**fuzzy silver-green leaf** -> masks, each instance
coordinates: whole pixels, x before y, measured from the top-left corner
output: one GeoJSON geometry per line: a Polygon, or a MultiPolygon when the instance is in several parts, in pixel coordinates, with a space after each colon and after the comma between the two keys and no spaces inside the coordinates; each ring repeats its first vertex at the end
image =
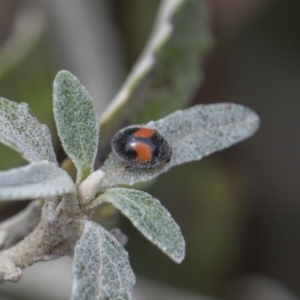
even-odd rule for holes
{"type": "Polygon", "coordinates": [[[67,194],[71,194],[75,193],[75,185],[72,180],[66,172],[58,167],[56,164],[46,161],[42,161],[40,162],[34,162],[26,166],[6,171],[0,172],[0,200],[22,200],[52,197],[67,194]]]}
{"type": "Polygon", "coordinates": [[[120,243],[108,232],[98,224],[91,221],[86,221],[82,235],[77,243],[75,247],[73,267],[73,277],[72,300],[132,300],[132,287],[135,282],[135,277],[131,269],[128,258],[128,254],[120,243]]]}
{"type": "Polygon", "coordinates": [[[67,154],[73,161],[77,169],[77,182],[79,183],[83,180],[93,171],[93,167],[98,145],[99,132],[96,115],[92,99],[86,90],[75,76],[66,71],[60,71],[56,77],[54,83],[53,99],[54,115],[58,131],[63,147],[67,154]]]}
{"type": "Polygon", "coordinates": [[[123,213],[146,238],[154,244],[173,260],[179,264],[184,259],[185,253],[185,242],[179,227],[170,214],[161,204],[159,201],[147,193],[137,190],[122,188],[113,188],[108,190],[103,194],[101,194],[98,198],[94,200],[96,203],[107,202],[111,203],[123,213]]]}
{"type": "Polygon", "coordinates": [[[52,144],[50,133],[46,125],[40,124],[29,107],[27,103],[21,103],[19,104],[3,98],[0,98],[0,142],[20,153],[23,158],[30,162],[46,160],[57,164],[56,158],[52,144]]]}
{"type": "Polygon", "coordinates": [[[258,129],[259,123],[259,118],[256,113],[244,106],[235,104],[224,103],[222,104],[198,105],[185,110],[177,111],[166,117],[160,120],[150,122],[144,126],[155,129],[165,138],[172,148],[172,156],[170,162],[163,166],[152,169],[146,169],[128,168],[125,163],[120,161],[112,152],[101,169],[106,173],[100,191],[120,184],[131,185],[136,183],[150,180],[174,166],[187,162],[199,160],[203,157],[237,143],[249,137],[258,129]]]}

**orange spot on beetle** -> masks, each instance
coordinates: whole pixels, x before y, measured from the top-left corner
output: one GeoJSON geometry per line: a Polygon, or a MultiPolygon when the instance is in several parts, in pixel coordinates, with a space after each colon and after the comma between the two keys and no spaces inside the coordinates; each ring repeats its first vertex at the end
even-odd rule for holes
{"type": "Polygon", "coordinates": [[[136,143],[134,147],[135,150],[137,154],[137,157],[134,159],[138,162],[146,163],[147,162],[151,160],[153,156],[151,148],[149,145],[142,143],[136,143]]]}
{"type": "Polygon", "coordinates": [[[114,152],[119,159],[126,163],[127,167],[130,167],[140,169],[149,169],[161,166],[169,162],[172,154],[172,148],[159,132],[153,129],[136,126],[129,126],[116,133],[112,141],[112,147],[114,152]]]}
{"type": "Polygon", "coordinates": [[[141,128],[139,129],[133,133],[134,136],[138,138],[150,138],[154,135],[155,131],[153,129],[145,128],[141,128]]]}

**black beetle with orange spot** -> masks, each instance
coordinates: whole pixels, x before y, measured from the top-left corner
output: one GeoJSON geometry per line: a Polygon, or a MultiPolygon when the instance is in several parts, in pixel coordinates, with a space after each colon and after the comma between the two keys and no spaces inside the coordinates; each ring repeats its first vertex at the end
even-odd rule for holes
{"type": "Polygon", "coordinates": [[[148,169],[157,167],[162,166],[170,161],[172,152],[171,146],[169,144],[157,130],[145,127],[137,126],[129,126],[119,131],[114,137],[112,141],[112,147],[117,157],[127,164],[129,167],[138,168],[146,168],[148,169]]]}

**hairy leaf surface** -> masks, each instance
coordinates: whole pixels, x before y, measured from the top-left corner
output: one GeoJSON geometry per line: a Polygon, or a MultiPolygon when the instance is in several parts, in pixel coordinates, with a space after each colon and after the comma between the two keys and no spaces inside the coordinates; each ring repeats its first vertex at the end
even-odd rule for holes
{"type": "Polygon", "coordinates": [[[102,300],[128,300],[132,299],[132,287],[135,282],[135,277],[131,269],[128,258],[128,254],[120,243],[108,232],[98,224],[91,221],[86,221],[84,227],[83,233],[76,245],[74,254],[73,273],[74,277],[71,300],[89,300],[93,299],[102,300]]]}
{"type": "Polygon", "coordinates": [[[106,161],[102,169],[106,174],[102,182],[101,191],[110,187],[122,184],[128,185],[132,185],[138,182],[146,181],[150,180],[174,166],[191,161],[199,160],[203,157],[237,143],[251,136],[257,129],[259,125],[259,117],[250,109],[241,105],[225,103],[223,104],[199,105],[181,111],[177,111],[170,115],[160,120],[146,124],[147,127],[157,129],[172,147],[172,156],[170,162],[164,166],[159,167],[152,169],[141,169],[129,168],[112,153],[106,161]]]}
{"type": "Polygon", "coordinates": [[[159,248],[175,262],[179,263],[184,259],[185,253],[185,242],[178,225],[173,219],[168,211],[163,207],[159,201],[147,193],[137,190],[122,188],[113,188],[106,191],[96,199],[94,204],[101,202],[107,202],[111,203],[123,213],[127,217],[128,217],[138,230],[149,240],[159,248]]]}
{"type": "Polygon", "coordinates": [[[0,97],[0,142],[21,154],[23,158],[30,162],[46,160],[57,164],[56,158],[52,144],[50,133],[46,125],[40,124],[33,114],[27,103],[16,103],[0,97]]]}
{"type": "Polygon", "coordinates": [[[7,171],[0,172],[0,200],[23,200],[57,196],[65,194],[75,193],[75,185],[69,175],[55,164],[47,161],[43,161],[39,162],[34,162],[29,165],[7,171]]]}
{"type": "Polygon", "coordinates": [[[98,145],[98,137],[99,133],[96,114],[91,97],[76,77],[67,71],[60,71],[56,77],[54,83],[53,101],[55,121],[56,121],[58,132],[64,148],[67,154],[73,161],[77,169],[77,182],[79,183],[83,180],[93,171],[93,167],[98,145]]]}

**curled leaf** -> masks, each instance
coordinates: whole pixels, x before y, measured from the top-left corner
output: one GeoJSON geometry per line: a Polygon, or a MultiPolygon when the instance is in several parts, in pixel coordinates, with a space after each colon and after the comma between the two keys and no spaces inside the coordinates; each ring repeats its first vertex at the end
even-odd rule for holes
{"type": "Polygon", "coordinates": [[[101,170],[97,170],[89,175],[79,186],[78,189],[78,197],[81,205],[85,205],[86,204],[93,199],[99,189],[100,186],[102,181],[105,176],[105,173],[101,170]]]}
{"type": "Polygon", "coordinates": [[[166,165],[151,169],[143,169],[129,168],[112,153],[106,161],[102,169],[106,173],[101,186],[101,191],[120,184],[131,185],[139,182],[148,181],[168,170],[172,167],[186,162],[198,160],[205,156],[228,147],[251,136],[257,129],[259,125],[259,118],[256,113],[244,106],[234,104],[224,103],[222,104],[198,105],[185,110],[175,112],[161,120],[148,122],[145,126],[156,129],[167,141],[172,146],[172,156],[170,162],[166,165]]]}
{"type": "Polygon", "coordinates": [[[29,162],[47,160],[54,163],[57,163],[56,158],[52,144],[50,133],[46,125],[40,124],[33,114],[28,105],[29,104],[23,103],[19,104],[0,97],[0,142],[18,152],[29,162]]]}
{"type": "Polygon", "coordinates": [[[75,186],[68,174],[53,163],[46,161],[42,161],[40,162],[34,162],[29,165],[7,171],[0,172],[0,200],[24,200],[58,196],[66,194],[71,194],[75,193],[75,186]]]}
{"type": "Polygon", "coordinates": [[[128,300],[132,299],[132,287],[135,282],[135,277],[130,266],[127,253],[123,247],[112,235],[99,225],[90,221],[85,221],[84,228],[82,235],[77,243],[75,247],[73,269],[73,278],[74,276],[71,300],[88,300],[92,299],[105,300],[128,300]]]}

